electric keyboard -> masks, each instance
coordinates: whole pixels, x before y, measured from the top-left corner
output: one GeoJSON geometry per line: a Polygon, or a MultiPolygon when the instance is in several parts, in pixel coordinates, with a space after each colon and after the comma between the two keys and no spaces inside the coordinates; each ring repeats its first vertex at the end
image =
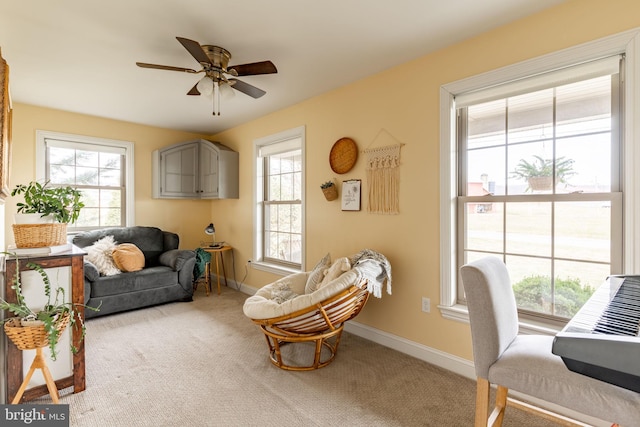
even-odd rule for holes
{"type": "Polygon", "coordinates": [[[552,347],[552,353],[560,356],[568,369],[640,393],[640,276],[610,276],[596,291],[587,302],[555,338],[552,347]]]}

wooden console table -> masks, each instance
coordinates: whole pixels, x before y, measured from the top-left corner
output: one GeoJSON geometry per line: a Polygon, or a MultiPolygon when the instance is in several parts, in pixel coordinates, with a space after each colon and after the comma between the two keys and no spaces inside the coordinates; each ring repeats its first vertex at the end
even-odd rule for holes
{"type": "MultiPolygon", "coordinates": [[[[7,258],[6,265],[4,291],[5,299],[9,302],[16,302],[15,290],[11,289],[12,281],[18,267],[20,272],[31,270],[26,266],[29,261],[40,265],[45,269],[60,267],[70,267],[70,274],[71,302],[81,305],[75,310],[84,317],[84,276],[83,251],[73,245],[72,250],[64,253],[46,256],[37,256],[33,257],[21,256],[18,261],[14,258],[7,258]]],[[[66,377],[55,380],[55,385],[58,390],[73,387],[73,392],[78,393],[86,389],[84,350],[84,340],[81,341],[82,331],[78,321],[72,328],[72,341],[78,352],[72,355],[72,374],[66,377]]],[[[23,353],[3,334],[6,341],[6,371],[7,401],[13,401],[23,381],[23,353]]],[[[28,401],[49,394],[49,391],[46,384],[25,390],[21,401],[28,401]]],[[[59,351],[71,351],[61,347],[59,351]]]]}

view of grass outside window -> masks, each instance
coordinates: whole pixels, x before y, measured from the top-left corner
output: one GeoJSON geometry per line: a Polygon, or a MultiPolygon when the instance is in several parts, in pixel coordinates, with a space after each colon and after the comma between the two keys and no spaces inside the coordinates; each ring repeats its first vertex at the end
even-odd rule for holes
{"type": "Polygon", "coordinates": [[[70,185],[81,190],[85,206],[81,212],[78,220],[73,228],[77,230],[111,226],[124,226],[124,221],[124,155],[105,146],[105,151],[99,151],[101,147],[93,147],[89,149],[83,149],[62,143],[58,146],[55,142],[47,141],[46,172],[47,179],[54,185],[70,185]]]}
{"type": "MultiPolygon", "coordinates": [[[[622,223],[621,193],[619,187],[620,162],[619,147],[618,74],[606,75],[573,82],[470,105],[458,109],[461,124],[459,129],[460,177],[458,204],[459,265],[490,255],[499,256],[507,264],[520,312],[560,319],[571,318],[604,280],[618,268],[620,260],[615,256],[622,244],[618,224],[622,223]]],[[[461,289],[459,299],[465,299],[461,289]]]]}
{"type": "Polygon", "coordinates": [[[302,150],[295,150],[271,155],[265,158],[266,186],[264,205],[264,259],[299,267],[302,261],[302,150]]]}

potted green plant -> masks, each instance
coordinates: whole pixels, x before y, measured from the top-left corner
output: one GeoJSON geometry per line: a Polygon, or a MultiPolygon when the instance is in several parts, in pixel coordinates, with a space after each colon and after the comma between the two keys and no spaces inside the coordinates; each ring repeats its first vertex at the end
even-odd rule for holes
{"type": "MultiPolygon", "coordinates": [[[[48,346],[50,350],[52,360],[56,360],[58,352],[57,347],[61,334],[69,323],[73,327],[78,321],[82,331],[80,341],[85,338],[86,328],[81,315],[77,310],[78,304],[66,302],[64,288],[58,286],[55,290],[55,295],[52,295],[52,288],[50,280],[45,270],[39,265],[29,261],[26,266],[38,273],[44,286],[44,291],[47,301],[42,309],[36,310],[29,307],[23,294],[20,274],[17,269],[12,281],[11,287],[16,293],[16,302],[12,303],[0,298],[0,309],[9,311],[16,316],[3,320],[6,335],[21,349],[29,349],[48,346]]],[[[95,308],[82,305],[84,307],[98,312],[99,307],[95,308]]],[[[78,350],[71,342],[71,349],[74,353],[78,350]]],[[[4,251],[3,255],[13,255],[4,251]]]]}
{"type": "MultiPolygon", "coordinates": [[[[554,159],[545,159],[540,156],[534,155],[534,160],[530,162],[522,158],[512,173],[512,177],[524,180],[528,183],[527,191],[546,191],[551,189],[553,185],[554,163],[554,159]]],[[[561,157],[555,159],[555,184],[568,184],[567,179],[575,174],[573,167],[574,160],[561,157]]]]}
{"type": "Polygon", "coordinates": [[[324,194],[327,201],[331,201],[337,199],[338,197],[337,189],[333,181],[328,181],[322,184],[321,183],[321,188],[324,194]]]}
{"type": "Polygon", "coordinates": [[[17,212],[24,214],[39,214],[40,217],[45,217],[51,215],[54,220],[60,223],[74,223],[78,218],[81,210],[84,206],[81,197],[81,191],[69,186],[51,186],[49,180],[43,184],[36,181],[32,181],[26,185],[22,184],[17,185],[11,192],[11,196],[23,195],[24,201],[17,203],[17,212]]]}
{"type": "Polygon", "coordinates": [[[23,196],[23,201],[17,203],[16,223],[13,228],[17,248],[30,248],[62,245],[66,243],[67,224],[75,222],[78,218],[81,210],[84,206],[81,191],[69,186],[51,186],[49,180],[43,184],[34,180],[26,185],[22,184],[17,185],[11,192],[11,196],[23,196]],[[23,218],[26,214],[29,218],[23,218]]]}

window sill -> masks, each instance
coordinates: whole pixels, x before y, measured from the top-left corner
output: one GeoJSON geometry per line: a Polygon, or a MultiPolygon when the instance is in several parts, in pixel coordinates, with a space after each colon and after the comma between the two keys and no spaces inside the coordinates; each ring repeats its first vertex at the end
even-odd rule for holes
{"type": "MultiPolygon", "coordinates": [[[[524,334],[534,334],[554,336],[563,328],[547,323],[530,319],[524,319],[519,321],[519,333],[524,334]]],[[[461,304],[456,304],[452,306],[445,306],[439,305],[438,308],[445,319],[457,321],[465,323],[469,323],[468,311],[466,306],[461,304]]]]}
{"type": "Polygon", "coordinates": [[[299,271],[301,270],[289,268],[275,264],[256,261],[251,263],[252,267],[257,270],[263,271],[283,276],[301,272],[299,271]]]}

